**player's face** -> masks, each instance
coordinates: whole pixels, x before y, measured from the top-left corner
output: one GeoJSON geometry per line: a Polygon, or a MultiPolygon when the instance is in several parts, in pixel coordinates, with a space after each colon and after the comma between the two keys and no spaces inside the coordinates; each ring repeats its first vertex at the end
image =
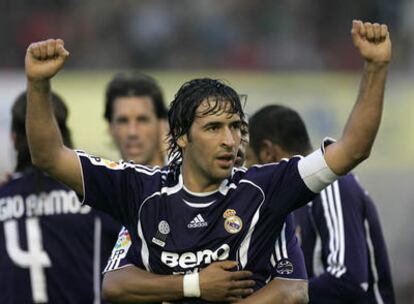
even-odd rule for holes
{"type": "Polygon", "coordinates": [[[137,163],[148,165],[158,165],[160,155],[159,150],[160,121],[155,114],[153,102],[150,97],[145,96],[139,97],[119,97],[115,100],[113,110],[113,117],[110,126],[110,132],[124,160],[132,160],[137,163]]]}
{"type": "Polygon", "coordinates": [[[254,165],[259,163],[257,158],[252,148],[248,145],[246,148],[246,164],[245,164],[247,168],[249,168],[254,165]]]}
{"type": "Polygon", "coordinates": [[[237,154],[235,164],[236,167],[240,167],[244,165],[246,158],[246,150],[248,146],[249,142],[249,138],[248,127],[247,123],[243,121],[241,125],[241,140],[237,154]]]}
{"type": "Polygon", "coordinates": [[[226,113],[225,107],[229,106],[229,103],[222,101],[223,105],[223,109],[215,113],[207,115],[202,115],[210,106],[209,101],[204,101],[199,107],[196,112],[196,117],[190,129],[189,135],[183,140],[184,144],[182,145],[183,151],[184,166],[190,169],[192,176],[201,182],[210,183],[219,183],[230,175],[235,162],[238,149],[240,144],[241,136],[240,128],[241,120],[239,115],[226,113]]]}

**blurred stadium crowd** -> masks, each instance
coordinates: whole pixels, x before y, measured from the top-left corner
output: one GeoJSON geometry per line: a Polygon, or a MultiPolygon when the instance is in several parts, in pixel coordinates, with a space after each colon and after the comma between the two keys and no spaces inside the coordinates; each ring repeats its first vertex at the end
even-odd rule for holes
{"type": "Polygon", "coordinates": [[[356,18],[386,22],[393,32],[394,52],[394,66],[401,68],[414,67],[414,3],[410,0],[331,1],[327,0],[305,1],[258,1],[236,0],[219,1],[213,0],[200,1],[124,0],[120,1],[36,0],[5,0],[0,2],[0,11],[5,12],[0,21],[0,33],[3,45],[8,47],[0,49],[0,66],[10,68],[22,67],[23,52],[30,42],[50,37],[63,37],[69,47],[76,45],[70,63],[70,67],[111,68],[115,67],[166,68],[197,68],[281,69],[318,70],[341,69],[351,70],[358,68],[360,62],[349,41],[349,37],[340,33],[348,32],[349,20],[356,18]]]}

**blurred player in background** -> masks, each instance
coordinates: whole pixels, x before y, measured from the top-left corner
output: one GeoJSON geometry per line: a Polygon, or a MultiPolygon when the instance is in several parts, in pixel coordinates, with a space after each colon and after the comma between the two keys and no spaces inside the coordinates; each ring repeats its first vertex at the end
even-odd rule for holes
{"type": "MultiPolygon", "coordinates": [[[[374,204],[366,192],[359,184],[354,175],[349,173],[336,181],[325,189],[309,203],[294,213],[309,276],[309,291],[310,303],[342,304],[383,303],[391,304],[395,303],[393,287],[387,252],[378,215],[374,204]]],[[[295,155],[307,155],[313,151],[305,124],[297,112],[284,106],[272,105],[263,108],[254,114],[250,120],[251,141],[248,156],[248,162],[270,163],[279,161],[284,158],[289,158],[295,155]]]]}
{"type": "Polygon", "coordinates": [[[164,166],[166,158],[166,150],[164,150],[163,142],[166,141],[167,125],[166,119],[167,115],[167,111],[161,89],[154,79],[146,75],[138,73],[132,73],[128,74],[118,74],[108,83],[106,91],[105,110],[104,117],[108,123],[109,127],[109,132],[113,139],[120,153],[123,160],[127,161],[131,160],[138,164],[150,166],[164,166]]]}
{"type": "MultiPolygon", "coordinates": [[[[16,167],[11,179],[0,187],[0,283],[2,287],[0,295],[0,304],[38,303],[100,303],[101,270],[110,253],[120,226],[107,215],[79,203],[75,192],[48,176],[32,165],[26,137],[25,121],[26,111],[26,92],[18,96],[12,108],[12,120],[11,133],[17,155],[16,167]]],[[[54,113],[65,145],[72,147],[70,132],[66,124],[68,111],[64,103],[56,94],[52,93],[51,97],[54,113]]]]}
{"type": "Polygon", "coordinates": [[[253,269],[256,290],[265,284],[268,261],[277,237],[274,233],[276,227],[281,227],[287,214],[305,204],[340,175],[346,174],[369,155],[380,123],[383,105],[383,97],[388,65],[391,55],[391,44],[386,26],[354,21],[352,27],[352,38],[365,62],[358,98],[340,139],[336,142],[325,142],[321,148],[303,158],[297,157],[276,164],[254,167],[248,170],[234,169],[234,162],[240,142],[240,127],[244,114],[238,94],[230,87],[216,80],[206,78],[189,81],[179,89],[169,111],[170,151],[174,157],[169,168],[153,169],[124,162],[116,163],[68,149],[63,143],[50,107],[50,80],[62,67],[68,55],[61,40],[50,40],[32,44],[26,52],[26,73],[28,80],[28,94],[27,129],[32,161],[48,173],[69,185],[90,205],[105,211],[124,224],[129,230],[132,240],[142,239],[141,256],[146,269],[159,274],[155,277],[171,288],[168,294],[159,292],[145,297],[153,286],[151,277],[143,281],[143,301],[158,301],[180,299],[183,295],[193,302],[221,300],[234,301],[249,292],[245,280],[239,280],[250,276],[248,271],[231,272],[224,280],[217,280],[216,275],[206,275],[207,267],[213,261],[230,259],[238,262],[222,262],[225,270],[237,266],[241,269],[253,269]],[[200,214],[206,223],[193,228],[190,224],[200,214]],[[233,287],[232,293],[228,293],[228,285],[233,287]],[[212,287],[213,293],[209,294],[207,289],[212,287]],[[43,141],[50,143],[44,147],[43,141]],[[204,268],[198,273],[198,267],[204,268]],[[167,274],[183,274],[173,276],[167,274]]]}

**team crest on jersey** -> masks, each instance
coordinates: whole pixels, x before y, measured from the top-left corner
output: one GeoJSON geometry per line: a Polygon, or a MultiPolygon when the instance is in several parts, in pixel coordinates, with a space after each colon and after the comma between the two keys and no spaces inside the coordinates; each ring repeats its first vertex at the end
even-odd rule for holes
{"type": "Polygon", "coordinates": [[[117,162],[105,159],[102,159],[103,162],[105,166],[111,169],[118,169],[122,167],[119,162],[117,162]]]}
{"type": "Polygon", "coordinates": [[[227,209],[223,214],[223,218],[225,219],[224,223],[224,227],[226,231],[232,234],[235,234],[241,231],[243,224],[242,219],[238,216],[236,215],[236,211],[233,209],[227,209]]]}
{"type": "Polygon", "coordinates": [[[277,273],[283,275],[289,275],[293,273],[294,269],[293,265],[290,261],[286,259],[282,259],[277,263],[276,268],[277,273]]]}
{"type": "Polygon", "coordinates": [[[110,169],[117,170],[119,170],[123,168],[123,165],[119,162],[117,162],[100,157],[90,155],[88,156],[87,154],[87,156],[94,166],[95,165],[100,166],[104,166],[110,169]]]}
{"type": "Polygon", "coordinates": [[[158,245],[161,247],[165,247],[166,243],[165,242],[169,233],[170,233],[170,227],[167,221],[163,220],[159,222],[158,226],[158,230],[156,234],[152,239],[152,241],[153,243],[158,245]]]}

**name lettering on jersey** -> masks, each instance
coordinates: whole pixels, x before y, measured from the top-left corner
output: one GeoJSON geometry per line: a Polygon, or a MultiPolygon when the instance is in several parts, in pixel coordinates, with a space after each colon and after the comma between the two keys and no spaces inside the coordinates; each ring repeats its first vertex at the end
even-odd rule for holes
{"type": "Polygon", "coordinates": [[[207,227],[208,225],[208,224],[204,219],[201,214],[198,214],[197,216],[193,218],[193,220],[186,226],[190,229],[196,228],[207,227]]]}
{"type": "Polygon", "coordinates": [[[181,254],[176,253],[172,252],[163,251],[161,255],[161,261],[166,265],[173,268],[178,266],[183,269],[192,268],[196,267],[202,264],[209,264],[215,261],[220,261],[228,259],[230,250],[230,246],[228,244],[224,244],[214,251],[208,249],[202,250],[195,252],[185,252],[181,254]]]}
{"type": "Polygon", "coordinates": [[[85,205],[81,205],[74,191],[54,190],[48,193],[32,194],[25,198],[20,195],[0,198],[0,221],[5,221],[11,219],[17,219],[24,216],[29,217],[56,215],[65,214],[86,214],[90,212],[91,208],[85,205]]]}
{"type": "Polygon", "coordinates": [[[224,223],[224,227],[226,231],[232,234],[235,234],[241,231],[243,227],[243,223],[241,218],[240,217],[236,215],[236,211],[233,209],[227,209],[223,214],[223,218],[225,219],[224,223]]]}
{"type": "Polygon", "coordinates": [[[167,221],[163,220],[159,222],[158,226],[158,230],[156,234],[152,239],[152,242],[162,247],[165,247],[166,238],[170,232],[170,227],[167,221]]]}

